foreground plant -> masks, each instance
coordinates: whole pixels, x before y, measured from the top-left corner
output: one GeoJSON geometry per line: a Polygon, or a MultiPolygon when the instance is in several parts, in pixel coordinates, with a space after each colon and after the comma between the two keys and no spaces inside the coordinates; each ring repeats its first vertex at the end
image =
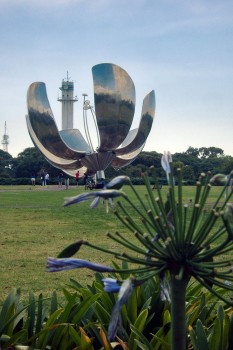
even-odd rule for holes
{"type": "MultiPolygon", "coordinates": [[[[177,169],[177,187],[174,179],[172,159],[169,152],[162,157],[162,165],[166,173],[169,184],[167,198],[164,202],[155,174],[154,179],[157,190],[155,198],[148,177],[144,176],[147,191],[146,202],[142,200],[128,177],[118,177],[108,184],[108,189],[92,193],[91,198],[111,199],[117,197],[125,199],[127,206],[118,201],[114,213],[125,227],[131,231],[140,244],[135,244],[123,234],[118,232],[114,234],[108,233],[109,237],[133,253],[117,252],[103,248],[82,240],[71,245],[59,254],[58,259],[48,258],[48,271],[54,272],[66,269],[87,267],[102,272],[116,272],[123,275],[126,270],[96,264],[80,259],[68,259],[73,255],[84,245],[113,255],[119,259],[139,266],[126,271],[132,273],[131,277],[126,280],[104,279],[105,289],[110,292],[119,292],[118,298],[113,311],[108,333],[109,341],[115,338],[120,320],[120,311],[122,306],[130,296],[134,287],[141,284],[156,275],[160,276],[162,297],[171,302],[172,349],[186,350],[186,327],[185,306],[187,285],[192,277],[204,287],[220,299],[232,305],[230,298],[226,298],[216,290],[216,286],[233,292],[231,284],[233,280],[232,267],[232,260],[224,255],[233,251],[233,204],[229,202],[232,195],[232,190],[225,199],[225,189],[232,177],[232,172],[221,190],[219,196],[208,212],[206,205],[212,184],[224,177],[220,174],[211,178],[211,174],[201,174],[196,184],[196,191],[192,206],[185,204],[183,200],[182,169],[177,169]],[[138,202],[133,201],[123,192],[119,189],[124,183],[128,183],[132,189],[138,202]],[[140,218],[141,224],[135,217],[135,213],[140,218]],[[129,215],[129,205],[133,211],[129,215]]],[[[89,193],[66,200],[65,206],[90,199],[89,193]]]]}

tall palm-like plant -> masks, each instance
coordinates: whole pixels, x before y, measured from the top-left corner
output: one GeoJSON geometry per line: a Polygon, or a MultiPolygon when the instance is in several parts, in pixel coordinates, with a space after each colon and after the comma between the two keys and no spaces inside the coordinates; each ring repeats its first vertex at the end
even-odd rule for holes
{"type": "Polygon", "coordinates": [[[85,267],[102,272],[117,272],[123,275],[125,271],[79,259],[70,258],[84,245],[113,255],[117,258],[137,265],[127,272],[132,272],[132,277],[120,281],[110,278],[103,279],[105,290],[111,292],[119,292],[117,301],[113,311],[108,333],[109,340],[113,339],[116,335],[120,318],[120,311],[122,306],[130,296],[134,287],[142,283],[155,275],[159,275],[161,282],[161,294],[171,302],[172,350],[186,350],[186,329],[185,306],[186,289],[190,279],[194,279],[224,302],[231,304],[231,300],[226,299],[217,291],[216,286],[233,291],[232,283],[225,283],[233,281],[232,266],[232,260],[225,255],[233,250],[233,205],[230,201],[232,192],[225,196],[225,189],[233,175],[233,171],[226,181],[226,176],[220,174],[213,177],[209,174],[201,174],[196,184],[195,197],[191,206],[184,203],[183,197],[182,174],[182,169],[177,169],[177,185],[175,185],[171,155],[167,152],[162,159],[162,166],[166,172],[169,185],[166,201],[163,200],[161,190],[155,175],[154,179],[157,191],[155,196],[147,175],[143,176],[147,190],[146,201],[142,200],[128,177],[120,176],[112,180],[104,190],[80,195],[67,200],[65,206],[93,198],[92,207],[96,206],[101,198],[109,200],[112,206],[112,199],[118,197],[124,199],[133,210],[129,212],[121,201],[117,201],[118,207],[114,209],[114,213],[125,227],[132,232],[139,244],[134,243],[124,235],[118,232],[114,234],[109,233],[108,236],[133,253],[125,253],[112,251],[83,240],[72,244],[61,252],[57,258],[48,258],[48,271],[52,272],[61,270],[85,267]],[[213,203],[210,210],[205,209],[212,185],[216,182],[224,183],[217,200],[213,203]],[[124,183],[128,183],[132,189],[138,202],[132,200],[120,189],[124,183]],[[140,218],[142,226],[138,221],[135,215],[140,218]]]}

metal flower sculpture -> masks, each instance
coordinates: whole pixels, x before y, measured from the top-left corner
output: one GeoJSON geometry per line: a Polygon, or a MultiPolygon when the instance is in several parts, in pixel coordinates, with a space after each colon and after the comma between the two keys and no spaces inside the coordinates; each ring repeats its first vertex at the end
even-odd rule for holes
{"type": "Polygon", "coordinates": [[[88,126],[88,121],[84,112],[84,122],[86,140],[78,129],[58,130],[47,96],[45,83],[41,82],[35,82],[30,85],[27,96],[28,114],[26,117],[28,130],[32,140],[35,145],[52,165],[62,170],[73,177],[78,169],[81,177],[85,172],[90,175],[97,173],[102,174],[107,167],[111,164],[116,170],[131,163],[138,155],[142,151],[152,126],[155,110],[155,94],[153,90],[144,98],[143,103],[140,123],[138,128],[131,130],[135,109],[135,88],[132,80],[125,70],[114,64],[105,63],[94,66],[92,70],[94,85],[94,91],[95,113],[89,102],[84,100],[83,111],[90,109],[94,117],[96,126],[99,143],[96,149],[93,148],[88,126]]]}

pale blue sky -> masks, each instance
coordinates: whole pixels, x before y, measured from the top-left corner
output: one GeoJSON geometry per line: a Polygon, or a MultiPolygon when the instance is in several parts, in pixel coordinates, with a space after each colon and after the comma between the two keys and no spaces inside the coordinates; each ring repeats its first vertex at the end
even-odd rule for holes
{"type": "Polygon", "coordinates": [[[74,126],[82,129],[82,117],[81,104],[83,91],[89,94],[89,98],[93,103],[93,87],[91,69],[93,65],[104,62],[116,63],[127,71],[135,83],[137,101],[134,127],[139,121],[143,97],[154,88],[156,95],[156,115],[153,127],[144,150],[162,152],[169,149],[172,153],[185,151],[189,147],[214,146],[222,148],[226,154],[233,156],[233,0],[225,0],[71,0],[0,0],[0,69],[1,75],[0,98],[0,129],[2,137],[6,120],[10,141],[8,152],[15,156],[27,147],[31,147],[32,143],[28,134],[25,121],[26,107],[26,95],[28,87],[33,81],[42,81],[46,83],[49,100],[59,128],[61,127],[61,106],[57,99],[58,89],[68,69],[70,77],[75,81],[75,90],[80,101],[75,105],[74,126]]]}

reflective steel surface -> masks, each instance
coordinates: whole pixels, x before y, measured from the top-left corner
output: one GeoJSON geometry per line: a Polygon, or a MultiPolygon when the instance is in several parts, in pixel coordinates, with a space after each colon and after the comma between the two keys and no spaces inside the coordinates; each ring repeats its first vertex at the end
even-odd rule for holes
{"type": "Polygon", "coordinates": [[[72,149],[79,152],[91,152],[91,148],[90,147],[84,138],[81,133],[78,129],[68,129],[64,130],[58,131],[62,139],[67,146],[72,149]]]}
{"type": "Polygon", "coordinates": [[[26,119],[29,134],[34,144],[42,153],[46,158],[46,159],[50,161],[61,165],[62,167],[63,165],[65,166],[78,163],[77,162],[77,160],[71,160],[56,156],[47,150],[40,141],[35,134],[30,122],[29,116],[27,114],[26,119]]]}
{"type": "Polygon", "coordinates": [[[127,153],[131,153],[138,150],[143,145],[144,145],[149,134],[152,126],[155,113],[155,95],[154,91],[151,91],[144,99],[143,104],[141,118],[139,126],[137,130],[137,132],[133,140],[124,147],[122,147],[118,150],[117,148],[116,153],[117,156],[126,154],[127,153]]]}
{"type": "Polygon", "coordinates": [[[92,70],[94,85],[94,90],[95,110],[99,132],[100,138],[100,150],[113,150],[120,146],[126,137],[130,129],[133,119],[135,108],[135,89],[134,84],[127,72],[118,66],[113,64],[105,63],[94,66],[92,70]]]}
{"type": "Polygon", "coordinates": [[[135,159],[143,149],[145,145],[144,143],[142,146],[135,151],[127,154],[116,157],[112,162],[111,166],[117,170],[128,165],[134,161],[135,159]]]}
{"type": "Polygon", "coordinates": [[[65,164],[61,165],[60,163],[56,163],[46,158],[49,163],[53,166],[60,169],[69,175],[75,177],[77,170],[79,170],[80,176],[81,178],[84,174],[84,173],[88,171],[88,169],[87,168],[82,166],[80,162],[72,163],[74,164],[64,165],[65,164]]]}
{"type": "Polygon", "coordinates": [[[111,163],[115,157],[115,154],[112,152],[101,152],[99,153],[94,153],[87,155],[85,156],[87,157],[82,158],[81,163],[94,173],[95,173],[100,170],[105,170],[111,163]]]}
{"type": "Polygon", "coordinates": [[[61,138],[53,116],[47,96],[46,88],[44,83],[40,82],[36,82],[31,84],[28,90],[27,99],[28,113],[28,117],[35,136],[47,151],[52,155],[66,159],[71,159],[75,160],[80,158],[85,155],[85,152],[79,152],[72,150],[64,144],[61,138]]]}
{"type": "Polygon", "coordinates": [[[69,175],[74,176],[78,169],[81,177],[85,172],[90,175],[99,174],[105,170],[110,165],[117,169],[125,166],[129,164],[136,158],[143,148],[152,126],[155,112],[155,94],[153,90],[144,98],[140,123],[137,129],[130,130],[134,116],[135,106],[135,89],[134,84],[127,72],[117,65],[107,63],[97,65],[92,68],[94,87],[94,95],[96,119],[100,140],[99,147],[95,152],[91,147],[78,129],[68,129],[59,131],[53,116],[47,96],[45,83],[39,82],[35,82],[29,86],[27,97],[28,114],[26,117],[27,125],[30,136],[35,145],[52,165],[62,170],[69,175]]]}

